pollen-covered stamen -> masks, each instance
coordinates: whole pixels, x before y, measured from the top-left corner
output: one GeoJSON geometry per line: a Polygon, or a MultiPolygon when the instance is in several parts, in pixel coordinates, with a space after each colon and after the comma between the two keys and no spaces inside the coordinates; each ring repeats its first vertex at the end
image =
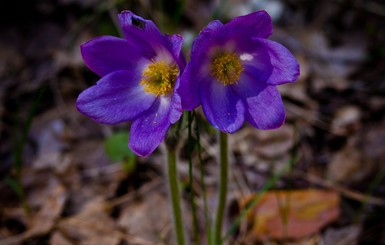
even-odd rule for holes
{"type": "Polygon", "coordinates": [[[173,90],[175,82],[179,73],[178,65],[174,64],[167,64],[163,61],[157,61],[159,62],[154,61],[154,62],[148,65],[144,70],[142,74],[142,79],[140,84],[144,86],[144,90],[149,93],[155,94],[156,96],[170,94],[173,90]]]}
{"type": "Polygon", "coordinates": [[[240,60],[236,53],[230,52],[224,52],[226,53],[221,53],[216,56],[213,60],[211,68],[212,75],[216,77],[218,81],[219,81],[224,85],[230,85],[236,83],[239,79],[241,74],[244,69],[240,60]]]}

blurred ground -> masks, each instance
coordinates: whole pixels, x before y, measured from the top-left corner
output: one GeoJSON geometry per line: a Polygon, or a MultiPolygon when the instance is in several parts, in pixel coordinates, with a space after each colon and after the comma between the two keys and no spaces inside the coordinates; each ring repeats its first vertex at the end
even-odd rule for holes
{"type": "MultiPolygon", "coordinates": [[[[213,18],[219,18],[223,21],[260,9],[267,9],[276,24],[272,39],[282,43],[294,53],[301,65],[301,76],[298,82],[280,87],[287,111],[287,123],[276,131],[258,131],[246,125],[237,133],[230,136],[231,153],[229,207],[225,229],[229,228],[239,213],[239,203],[244,197],[257,192],[284,167],[291,163],[289,172],[282,174],[272,188],[282,190],[313,189],[325,189],[339,195],[338,215],[314,231],[299,238],[258,238],[255,223],[243,224],[227,241],[231,244],[385,244],[385,90],[385,3],[380,0],[355,0],[309,1],[305,0],[267,1],[258,0],[188,1],[159,1],[39,0],[35,1],[1,1],[0,6],[0,228],[0,244],[45,244],[64,245],[91,244],[112,245],[135,244],[170,244],[171,228],[166,183],[163,175],[164,161],[161,149],[145,159],[137,159],[133,169],[128,170],[121,164],[108,158],[104,149],[104,140],[115,132],[128,130],[129,125],[105,126],[97,124],[76,111],[74,104],[79,93],[96,82],[98,77],[85,67],[79,52],[79,44],[99,35],[120,35],[116,23],[116,14],[125,9],[152,20],[165,32],[181,33],[185,36],[187,53],[194,35],[213,18]]],[[[201,127],[202,152],[209,209],[215,207],[217,141],[213,130],[204,123],[201,127]]],[[[182,142],[179,167],[185,201],[186,221],[191,224],[186,143],[182,142]]],[[[200,229],[203,234],[204,225],[203,204],[198,159],[194,152],[194,193],[196,198],[200,229]]],[[[200,244],[206,243],[202,234],[200,244]]]]}

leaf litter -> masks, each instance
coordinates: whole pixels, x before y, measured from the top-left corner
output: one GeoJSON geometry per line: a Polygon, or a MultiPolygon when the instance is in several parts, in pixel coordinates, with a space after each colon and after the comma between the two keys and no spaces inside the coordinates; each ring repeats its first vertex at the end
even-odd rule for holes
{"type": "MultiPolygon", "coordinates": [[[[107,8],[98,1],[83,2],[72,0],[48,3],[28,4],[28,13],[11,3],[9,7],[16,12],[21,11],[31,21],[22,23],[14,19],[4,19],[0,24],[4,34],[0,36],[0,116],[0,188],[2,195],[0,202],[0,244],[53,244],[57,245],[94,244],[169,244],[171,236],[166,189],[162,181],[163,157],[160,149],[147,159],[138,159],[134,169],[129,174],[118,161],[112,162],[104,152],[105,139],[115,132],[127,131],[128,125],[108,127],[101,126],[83,117],[76,111],[74,103],[78,93],[98,79],[84,67],[80,57],[79,44],[95,36],[115,33],[116,29],[110,18],[110,12],[128,9],[163,23],[166,31],[175,30],[195,33],[209,22],[214,15],[225,21],[232,18],[235,12],[256,10],[262,5],[274,12],[275,32],[272,39],[284,44],[294,53],[301,65],[301,77],[295,84],[280,87],[287,112],[286,125],[275,131],[256,131],[245,125],[239,133],[231,136],[231,158],[230,197],[241,203],[247,200],[246,194],[258,193],[267,181],[295,157],[289,171],[281,175],[273,190],[267,191],[247,220],[249,227],[237,230],[227,242],[231,244],[259,244],[264,242],[294,244],[378,244],[384,241],[384,171],[385,113],[384,46],[385,40],[383,3],[377,0],[357,1],[353,4],[342,0],[334,1],[306,2],[294,0],[274,1],[269,7],[267,1],[230,1],[223,9],[213,1],[187,1],[178,24],[173,23],[167,8],[148,1],[116,2],[107,8]],[[6,184],[5,177],[12,176],[14,132],[21,130],[36,95],[45,86],[47,90],[34,118],[23,153],[22,182],[31,211],[29,215],[23,209],[18,197],[6,184]],[[287,221],[286,237],[282,232],[287,221]],[[267,210],[260,214],[261,207],[267,210]]],[[[200,125],[204,166],[210,212],[215,206],[217,141],[212,131],[205,125],[200,125]]],[[[199,186],[198,156],[194,156],[194,182],[200,228],[204,227],[202,192],[199,186]]],[[[182,146],[180,171],[182,184],[187,184],[186,152],[182,146]]],[[[230,227],[235,212],[229,207],[225,230],[230,227]]],[[[189,204],[185,210],[189,217],[189,204]]],[[[186,187],[182,192],[188,195],[186,187]]]]}

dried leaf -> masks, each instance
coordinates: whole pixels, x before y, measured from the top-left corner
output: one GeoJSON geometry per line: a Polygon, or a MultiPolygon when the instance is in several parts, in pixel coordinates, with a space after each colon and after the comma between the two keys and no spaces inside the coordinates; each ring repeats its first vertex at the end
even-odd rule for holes
{"type": "Polygon", "coordinates": [[[328,165],[327,174],[328,178],[334,181],[342,183],[357,183],[364,180],[384,167],[380,164],[385,161],[385,154],[383,147],[385,140],[385,128],[381,125],[369,125],[364,127],[363,127],[356,133],[350,137],[344,147],[333,155],[329,164],[328,165]]]}
{"type": "Polygon", "coordinates": [[[324,244],[329,244],[348,245],[354,245],[358,243],[358,237],[361,233],[361,229],[360,225],[356,224],[355,224],[348,226],[337,229],[333,228],[326,230],[326,231],[323,237],[324,244]]]}
{"type": "MultiPolygon", "coordinates": [[[[284,191],[270,191],[262,195],[258,203],[253,209],[248,218],[248,222],[252,225],[252,230],[250,236],[260,240],[268,238],[275,239],[299,239],[317,232],[327,224],[335,220],[339,215],[339,198],[338,193],[331,191],[324,191],[312,189],[306,190],[284,191]]],[[[241,207],[244,207],[255,195],[247,197],[241,201],[241,207]]]]}
{"type": "Polygon", "coordinates": [[[337,111],[335,117],[332,122],[332,132],[339,135],[343,135],[345,136],[351,134],[351,133],[356,131],[360,126],[361,112],[359,108],[355,106],[350,105],[341,108],[337,111]]]}
{"type": "MultiPolygon", "coordinates": [[[[275,130],[256,130],[250,126],[245,128],[238,134],[233,135],[235,143],[230,145],[240,152],[242,158],[242,162],[246,165],[259,170],[257,171],[265,171],[270,170],[274,172],[280,169],[290,161],[290,150],[293,146],[295,135],[295,130],[293,126],[286,124],[275,130]]],[[[255,183],[254,172],[251,171],[246,173],[246,175],[251,174],[248,178],[248,181],[255,183]]]]}
{"type": "Polygon", "coordinates": [[[160,236],[161,238],[162,231],[170,222],[170,218],[168,202],[167,198],[166,198],[158,193],[153,193],[153,194],[145,196],[141,199],[127,207],[123,209],[118,221],[118,226],[124,230],[128,233],[137,236],[142,237],[155,242],[159,241],[160,236]]]}
{"type": "Polygon", "coordinates": [[[65,203],[67,199],[67,194],[66,190],[62,184],[54,177],[47,178],[46,186],[48,187],[39,190],[40,196],[36,193],[30,197],[31,203],[40,203],[41,207],[37,213],[33,214],[30,220],[28,233],[30,236],[35,235],[40,235],[45,234],[51,230],[54,226],[56,222],[59,218],[63,210],[65,203]]]}
{"type": "Polygon", "coordinates": [[[328,179],[341,183],[348,183],[360,181],[369,175],[373,168],[372,164],[368,164],[363,160],[363,156],[362,149],[356,143],[360,141],[356,135],[355,137],[351,137],[347,143],[347,145],[333,155],[329,164],[328,165],[327,173],[328,179]]]}
{"type": "Polygon", "coordinates": [[[75,245],[69,241],[66,237],[61,234],[61,232],[57,232],[53,233],[53,234],[50,239],[50,244],[53,245],[75,245]]]}
{"type": "Polygon", "coordinates": [[[115,228],[114,222],[110,216],[106,213],[105,208],[105,203],[102,198],[98,197],[92,200],[84,207],[80,213],[60,223],[60,227],[63,232],[69,237],[76,240],[81,241],[80,244],[85,245],[95,245],[99,244],[108,245],[118,245],[121,239],[121,235],[116,233],[115,228]]]}

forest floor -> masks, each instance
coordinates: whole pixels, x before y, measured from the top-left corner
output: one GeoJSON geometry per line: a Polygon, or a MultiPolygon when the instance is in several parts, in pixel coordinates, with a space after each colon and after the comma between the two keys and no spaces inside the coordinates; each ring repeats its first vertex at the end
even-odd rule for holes
{"type": "MultiPolygon", "coordinates": [[[[277,130],[259,131],[246,124],[241,130],[229,136],[230,154],[230,167],[228,205],[224,227],[228,244],[385,244],[385,90],[385,4],[380,0],[344,0],[322,1],[288,0],[161,1],[39,0],[21,4],[14,1],[1,1],[0,9],[0,245],[77,245],[172,244],[172,225],[164,169],[166,164],[162,147],[146,158],[129,156],[123,159],[116,158],[106,148],[115,140],[125,139],[129,123],[112,126],[100,125],[81,114],[74,108],[78,94],[100,79],[84,66],[79,47],[82,43],[100,35],[120,36],[116,16],[120,11],[128,9],[145,18],[153,20],[163,32],[185,35],[185,50],[187,55],[194,36],[215,17],[225,22],[235,17],[261,9],[267,9],[274,21],[274,34],[269,38],[286,46],[300,62],[301,76],[296,83],[279,86],[287,113],[286,123],[277,130]],[[256,194],[258,198],[255,206],[235,230],[230,229],[245,206],[256,194]]],[[[205,244],[205,202],[210,214],[215,210],[218,174],[218,142],[215,130],[206,123],[199,108],[195,113],[199,119],[201,155],[193,151],[193,186],[189,184],[187,138],[181,137],[178,169],[183,193],[185,218],[189,237],[193,236],[192,218],[190,197],[193,192],[198,223],[199,244],[205,244]],[[200,177],[204,177],[204,189],[200,177]]]]}

